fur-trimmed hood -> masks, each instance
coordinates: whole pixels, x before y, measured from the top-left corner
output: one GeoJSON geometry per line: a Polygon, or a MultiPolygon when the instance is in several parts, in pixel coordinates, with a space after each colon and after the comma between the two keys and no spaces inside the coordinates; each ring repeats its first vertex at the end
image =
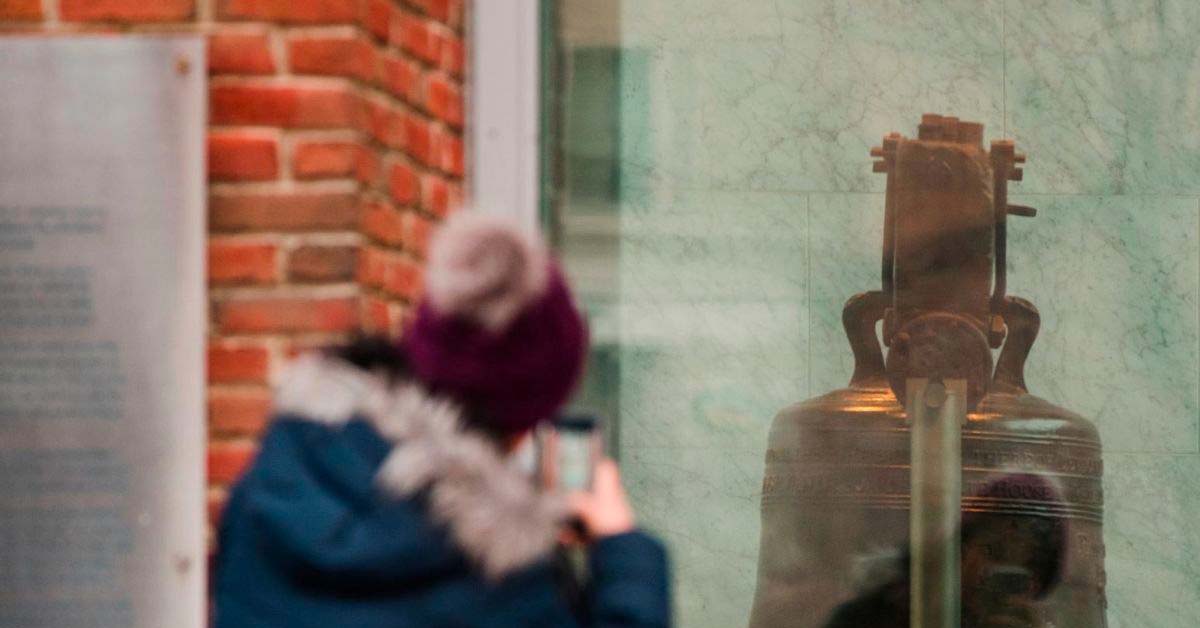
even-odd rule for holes
{"type": "Polygon", "coordinates": [[[276,416],[296,417],[334,428],[359,421],[367,422],[391,448],[374,472],[374,488],[387,499],[420,500],[429,519],[447,532],[454,545],[490,579],[497,579],[544,559],[553,548],[567,511],[560,496],[539,492],[528,476],[502,455],[485,436],[465,429],[462,412],[453,402],[431,394],[414,381],[389,382],[385,374],[368,372],[331,356],[312,354],[296,359],[285,373],[276,394],[276,416]]]}

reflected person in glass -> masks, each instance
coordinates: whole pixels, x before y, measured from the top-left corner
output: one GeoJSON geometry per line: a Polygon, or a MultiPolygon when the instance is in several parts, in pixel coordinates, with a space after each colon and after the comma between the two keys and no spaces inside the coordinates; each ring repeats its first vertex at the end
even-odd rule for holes
{"type": "MultiPolygon", "coordinates": [[[[968,511],[963,513],[961,531],[961,603],[963,628],[1048,628],[1052,626],[1039,613],[1038,602],[1046,598],[1061,581],[1067,530],[1065,521],[1053,515],[1041,516],[968,511]]],[[[836,607],[825,628],[894,628],[910,625],[910,554],[906,546],[890,554],[869,559],[860,566],[862,595],[836,607]]],[[[1062,504],[1048,479],[1033,474],[1017,473],[1000,477],[986,485],[975,497],[983,500],[1018,498],[1052,504],[1062,504]]]]}

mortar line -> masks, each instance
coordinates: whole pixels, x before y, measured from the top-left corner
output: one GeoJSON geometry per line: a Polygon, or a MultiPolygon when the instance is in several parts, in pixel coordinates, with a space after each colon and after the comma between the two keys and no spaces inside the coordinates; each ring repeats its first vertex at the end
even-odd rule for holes
{"type": "Polygon", "coordinates": [[[1007,0],[1001,0],[1001,15],[1002,19],[1001,24],[1002,62],[1002,122],[1003,132],[1002,137],[1009,138],[1007,122],[1007,55],[1008,51],[1007,32],[1007,0]]]}
{"type": "Polygon", "coordinates": [[[813,244],[811,195],[805,194],[806,250],[806,271],[807,275],[806,284],[806,317],[807,337],[806,341],[807,355],[807,387],[804,397],[808,398],[814,395],[812,380],[813,364],[812,360],[813,332],[813,283],[812,252],[813,244]]]}

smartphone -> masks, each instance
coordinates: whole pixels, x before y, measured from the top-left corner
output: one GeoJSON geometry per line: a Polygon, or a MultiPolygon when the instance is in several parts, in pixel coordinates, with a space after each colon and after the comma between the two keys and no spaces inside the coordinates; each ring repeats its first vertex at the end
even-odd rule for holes
{"type": "Polygon", "coordinates": [[[561,416],[548,432],[543,442],[542,452],[543,460],[543,474],[551,487],[564,491],[591,490],[594,470],[602,455],[602,437],[599,418],[589,413],[574,413],[561,416]]]}

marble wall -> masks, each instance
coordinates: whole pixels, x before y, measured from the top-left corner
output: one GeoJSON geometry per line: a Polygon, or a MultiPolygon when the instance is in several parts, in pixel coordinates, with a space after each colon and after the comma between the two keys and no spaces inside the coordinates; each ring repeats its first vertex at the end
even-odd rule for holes
{"type": "Polygon", "coordinates": [[[1200,36],[1200,4],[1192,0],[977,0],[905,1],[628,0],[620,4],[620,195],[615,313],[621,422],[619,453],[642,519],[670,542],[675,558],[679,626],[722,628],[745,624],[754,588],[758,546],[758,503],[767,430],[775,411],[787,404],[846,384],[853,364],[840,324],[841,305],[854,292],[877,287],[884,177],[871,172],[868,149],[893,129],[911,137],[923,111],[984,122],[986,138],[1011,137],[1028,157],[1025,181],[1012,184],[1013,201],[1039,208],[1039,217],[1010,221],[1010,292],[1033,299],[1043,313],[1042,335],[1028,363],[1032,391],[1093,418],[1104,439],[1110,627],[1191,627],[1200,615],[1200,309],[1200,36]]]}

